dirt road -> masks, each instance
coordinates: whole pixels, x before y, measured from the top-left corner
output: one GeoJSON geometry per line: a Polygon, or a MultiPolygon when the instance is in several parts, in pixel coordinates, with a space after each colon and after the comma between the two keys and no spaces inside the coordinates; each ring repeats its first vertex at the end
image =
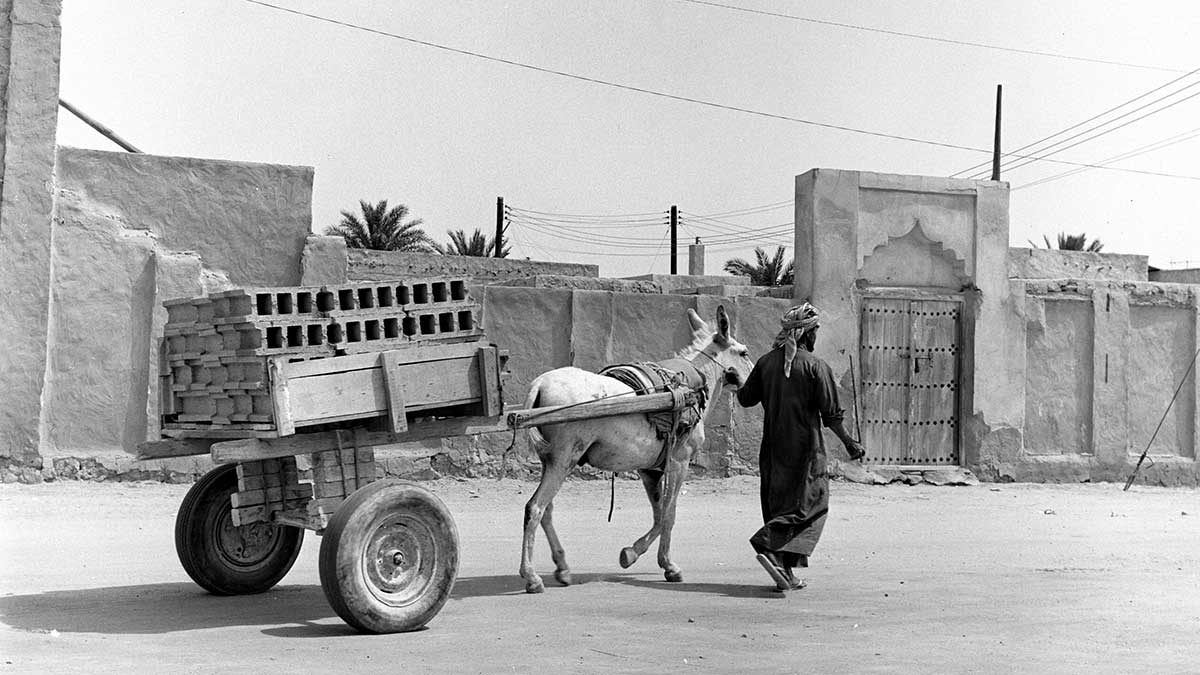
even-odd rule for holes
{"type": "Polygon", "coordinates": [[[1200,672],[1200,491],[1138,487],[1124,494],[1118,485],[985,485],[966,487],[834,485],[831,518],[807,576],[810,587],[784,596],[773,591],[745,541],[758,524],[756,485],[751,478],[691,482],[681,501],[674,551],[686,581],[668,585],[649,554],[629,570],[620,570],[616,555],[649,525],[649,511],[639,483],[619,481],[613,523],[607,523],[608,483],[569,482],[556,503],[555,516],[577,585],[555,586],[545,541],[538,539],[537,564],[548,584],[546,594],[527,595],[517,574],[521,510],[534,485],[512,481],[428,482],[455,514],[461,541],[461,569],[451,600],[423,632],[382,636],[357,635],[339,620],[324,600],[317,573],[318,538],[310,532],[297,564],[279,586],[266,594],[228,598],[209,596],[189,581],[174,555],[173,517],[188,486],[73,482],[0,487],[0,673],[96,672],[609,672],[1188,673],[1200,672]]]}

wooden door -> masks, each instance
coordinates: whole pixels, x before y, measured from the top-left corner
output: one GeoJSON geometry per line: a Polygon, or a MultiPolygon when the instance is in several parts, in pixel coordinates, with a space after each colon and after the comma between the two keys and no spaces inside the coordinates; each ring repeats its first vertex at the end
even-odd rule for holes
{"type": "Polygon", "coordinates": [[[864,444],[868,450],[867,461],[878,464],[906,466],[952,465],[958,464],[958,409],[961,301],[951,299],[881,298],[863,298],[860,339],[860,422],[864,444]]]}

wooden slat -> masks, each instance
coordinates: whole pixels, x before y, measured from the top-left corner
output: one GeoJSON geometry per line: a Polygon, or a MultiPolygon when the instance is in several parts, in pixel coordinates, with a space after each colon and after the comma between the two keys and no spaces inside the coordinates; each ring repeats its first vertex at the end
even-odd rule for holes
{"type": "MultiPolygon", "coordinates": [[[[288,380],[289,409],[295,424],[299,425],[322,422],[335,418],[340,419],[376,417],[389,414],[388,395],[379,365],[374,368],[324,374],[320,376],[288,380]]],[[[407,410],[453,405],[480,399],[476,359],[473,355],[468,357],[397,365],[397,372],[407,410]]]]}
{"type": "MultiPolygon", "coordinates": [[[[211,456],[214,462],[222,464],[249,461],[271,457],[285,457],[324,450],[337,446],[334,431],[300,433],[286,438],[237,439],[214,443],[211,448],[211,456]]],[[[363,432],[357,441],[359,447],[380,445],[454,436],[501,432],[510,430],[504,418],[474,416],[452,418],[441,420],[423,420],[411,423],[407,432],[403,434],[394,434],[387,432],[363,432]]]]}
{"type": "Polygon", "coordinates": [[[207,454],[210,450],[213,440],[190,438],[184,439],[169,438],[157,441],[149,441],[137,444],[135,457],[140,460],[198,455],[207,454]]]}
{"type": "Polygon", "coordinates": [[[295,426],[292,414],[292,406],[288,380],[283,371],[287,361],[281,357],[271,357],[268,362],[268,373],[276,430],[280,436],[287,436],[295,433],[295,426]]]}
{"type": "Polygon", "coordinates": [[[393,433],[401,433],[407,430],[407,420],[405,411],[406,401],[399,367],[401,355],[396,351],[388,351],[380,354],[378,358],[385,391],[387,396],[387,409],[388,430],[393,433]]]}
{"type": "Polygon", "coordinates": [[[498,355],[494,346],[479,347],[478,354],[478,365],[480,380],[481,406],[481,413],[485,415],[498,415],[503,412],[498,355]]]}
{"type": "MultiPolygon", "coordinates": [[[[296,379],[345,371],[371,369],[378,368],[378,350],[368,353],[289,363],[283,366],[284,375],[289,379],[296,379]]],[[[426,363],[449,359],[457,359],[473,357],[478,348],[478,342],[471,343],[427,345],[419,344],[391,351],[395,353],[396,364],[426,363]]]]}

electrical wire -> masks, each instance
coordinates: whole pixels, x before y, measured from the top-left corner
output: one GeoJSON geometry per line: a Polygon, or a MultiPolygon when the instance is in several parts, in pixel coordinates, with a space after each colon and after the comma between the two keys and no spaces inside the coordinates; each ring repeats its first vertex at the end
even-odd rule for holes
{"type": "Polygon", "coordinates": [[[277,5],[259,0],[242,0],[247,3],[343,27],[366,32],[444,51],[576,80],[713,108],[817,127],[876,137],[975,152],[990,153],[987,149],[862,129],[804,119],[797,117],[714,102],[567,72],[418,39],[277,5]]]}
{"type": "Polygon", "coordinates": [[[754,14],[762,15],[848,29],[949,44],[1054,58],[1134,68],[1170,72],[1185,72],[1181,69],[1093,58],[1050,52],[1009,47],[898,31],[864,26],[847,23],[742,7],[714,2],[707,0],[681,0],[692,4],[703,5],[754,14]]]}
{"type": "Polygon", "coordinates": [[[538,211],[505,205],[506,209],[514,212],[574,220],[576,219],[583,220],[629,220],[652,216],[658,217],[665,213],[661,211],[626,214],[569,214],[538,211]]]}
{"type": "Polygon", "coordinates": [[[534,221],[514,221],[509,222],[522,225],[539,233],[574,242],[597,246],[623,249],[632,248],[653,248],[657,240],[653,239],[628,237],[618,238],[591,235],[584,233],[568,231],[540,224],[534,221]]]}
{"type": "MultiPolygon", "coordinates": [[[[576,74],[431,42],[280,6],[260,0],[242,0],[251,4],[327,23],[462,55],[571,79],[702,106],[816,127],[875,137],[980,153],[992,154],[990,149],[887,133],[810,120],[797,117],[714,102],[576,74]]],[[[1194,179],[1194,177],[1158,172],[1141,171],[1116,167],[1089,167],[1167,177],[1194,179]]],[[[1090,166],[1061,160],[1047,159],[1048,162],[1077,166],[1090,166]]]]}
{"type": "MultiPolygon", "coordinates": [[[[1018,148],[1013,152],[1022,152],[1049,140],[1118,110],[1138,100],[1146,97],[1174,84],[1200,71],[1200,69],[1195,69],[1162,85],[1136,96],[1078,123],[1018,148]]],[[[986,161],[950,175],[953,178],[990,166],[991,161],[986,161]]]]}
{"type": "MultiPolygon", "coordinates": [[[[1198,81],[1179,90],[1134,109],[1090,129],[1082,131],[1039,150],[1038,153],[1045,153],[1024,160],[1012,159],[1007,167],[1010,171],[1026,166],[1036,161],[1042,160],[1130,125],[1164,110],[1171,108],[1195,97],[1200,96],[1200,92],[1196,92],[1178,100],[1111,128],[1101,131],[1079,141],[1050,152],[1046,151],[1115,122],[1185,90],[1200,85],[1198,81]]],[[[984,172],[976,174],[973,178],[985,177],[988,173],[984,172]]],[[[1003,163],[1001,168],[1006,168],[1003,163]]]]}
{"type": "MultiPolygon", "coordinates": [[[[1165,148],[1200,136],[1200,127],[1169,138],[1158,141],[1100,161],[1101,165],[1135,157],[1165,148]]],[[[1014,191],[1039,185],[1080,173],[1089,170],[1086,168],[1077,168],[1069,171],[1035,180],[1010,189],[1014,191]]]]}

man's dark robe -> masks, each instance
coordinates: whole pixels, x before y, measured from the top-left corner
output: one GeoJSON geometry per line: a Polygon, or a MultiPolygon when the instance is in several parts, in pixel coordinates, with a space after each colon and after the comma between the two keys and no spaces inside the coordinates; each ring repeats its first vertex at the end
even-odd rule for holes
{"type": "Polygon", "coordinates": [[[749,540],[757,552],[773,552],[786,567],[805,566],[821,535],[828,511],[828,488],[827,459],[820,426],[840,423],[843,417],[831,369],[825,362],[802,348],[797,351],[789,377],[784,377],[784,350],[778,347],[759,359],[743,387],[737,393],[739,403],[746,408],[762,403],[764,411],[764,423],[759,462],[761,507],[765,525],[749,540]]]}

